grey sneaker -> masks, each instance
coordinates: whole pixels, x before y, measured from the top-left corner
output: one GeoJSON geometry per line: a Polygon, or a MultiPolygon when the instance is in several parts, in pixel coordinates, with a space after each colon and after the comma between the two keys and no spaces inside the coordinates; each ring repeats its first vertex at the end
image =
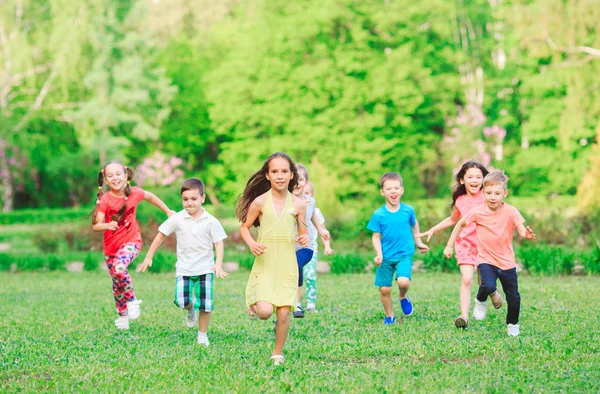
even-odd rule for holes
{"type": "Polygon", "coordinates": [[[482,320],[485,318],[487,310],[487,300],[483,302],[479,301],[476,297],[475,299],[475,304],[474,308],[473,315],[476,320],[482,320]]]}

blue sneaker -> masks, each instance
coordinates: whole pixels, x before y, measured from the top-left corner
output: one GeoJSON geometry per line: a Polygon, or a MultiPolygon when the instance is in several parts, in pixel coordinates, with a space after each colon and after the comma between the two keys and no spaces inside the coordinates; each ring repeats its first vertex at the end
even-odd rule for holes
{"type": "Polygon", "coordinates": [[[387,325],[391,325],[397,322],[396,317],[392,317],[388,316],[384,318],[384,324],[387,325]]]}
{"type": "Polygon", "coordinates": [[[405,298],[400,300],[400,304],[403,312],[406,316],[410,316],[413,312],[413,306],[409,298],[407,297],[405,298]]]}

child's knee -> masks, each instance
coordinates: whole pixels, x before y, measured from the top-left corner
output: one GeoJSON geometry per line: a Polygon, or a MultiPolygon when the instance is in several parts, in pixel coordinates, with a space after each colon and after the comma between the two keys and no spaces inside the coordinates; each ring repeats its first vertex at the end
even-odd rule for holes
{"type": "Polygon", "coordinates": [[[266,320],[270,318],[273,313],[273,306],[256,305],[255,308],[256,313],[260,320],[266,320]]]}
{"type": "Polygon", "coordinates": [[[471,276],[463,276],[462,279],[462,285],[469,288],[472,286],[473,282],[473,277],[471,276]]]}
{"type": "Polygon", "coordinates": [[[401,289],[408,289],[410,286],[410,279],[405,277],[398,277],[397,280],[398,287],[401,289]]]}
{"type": "Polygon", "coordinates": [[[383,296],[389,296],[391,292],[391,287],[380,287],[380,295],[383,296]]]}

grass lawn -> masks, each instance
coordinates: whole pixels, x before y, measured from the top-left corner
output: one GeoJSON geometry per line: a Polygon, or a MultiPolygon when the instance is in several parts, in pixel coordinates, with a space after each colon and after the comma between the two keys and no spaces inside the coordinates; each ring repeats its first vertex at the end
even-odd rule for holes
{"type": "Polygon", "coordinates": [[[470,328],[465,331],[454,329],[453,321],[457,314],[459,276],[454,274],[416,274],[410,294],[415,306],[415,313],[394,326],[384,326],[382,309],[372,275],[319,276],[319,312],[293,322],[285,351],[286,361],[283,367],[273,367],[269,359],[273,343],[272,322],[249,321],[245,314],[244,295],[247,272],[236,273],[226,280],[217,280],[215,292],[216,307],[209,334],[211,347],[206,349],[196,346],[196,331],[185,328],[182,312],[172,304],[174,278],[167,274],[134,274],[134,283],[138,297],[144,300],[141,319],[133,322],[129,331],[117,331],[112,324],[116,316],[112,301],[110,277],[105,273],[0,273],[0,392],[241,392],[483,392],[600,392],[600,297],[598,277],[522,277],[520,283],[522,299],[521,336],[514,338],[506,336],[505,316],[506,306],[497,311],[490,307],[485,322],[470,321],[470,328]]]}

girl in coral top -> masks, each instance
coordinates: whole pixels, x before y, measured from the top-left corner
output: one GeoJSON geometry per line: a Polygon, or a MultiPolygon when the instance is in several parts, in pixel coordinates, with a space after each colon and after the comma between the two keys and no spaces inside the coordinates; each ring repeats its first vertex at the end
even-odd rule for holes
{"type": "MultiPolygon", "coordinates": [[[[427,236],[427,242],[434,233],[452,226],[462,217],[466,216],[472,209],[484,203],[484,196],[482,189],[484,177],[488,174],[488,170],[480,163],[473,161],[468,161],[462,165],[455,177],[456,183],[453,188],[452,203],[452,214],[420,236],[427,236]]],[[[470,306],[471,291],[475,268],[478,264],[477,255],[477,240],[474,223],[465,227],[456,240],[455,247],[457,260],[461,273],[460,300],[460,315],[454,320],[457,328],[468,328],[468,313],[470,306]]],[[[502,300],[499,293],[492,298],[494,306],[500,307],[502,300]]]]}
{"type": "Polygon", "coordinates": [[[133,171],[128,167],[117,161],[111,161],[98,173],[98,199],[92,215],[93,231],[104,231],[104,255],[113,283],[113,293],[119,318],[115,322],[115,326],[119,329],[129,329],[129,321],[139,318],[141,300],[136,299],[131,279],[128,272],[128,266],[139,253],[142,245],[142,240],[139,226],[136,219],[136,210],[140,201],[145,200],[160,208],[169,217],[176,213],[167,207],[163,201],[153,194],[138,187],[130,187],[130,181],[133,176],[133,171]],[[107,185],[108,191],[104,192],[107,185]]]}

